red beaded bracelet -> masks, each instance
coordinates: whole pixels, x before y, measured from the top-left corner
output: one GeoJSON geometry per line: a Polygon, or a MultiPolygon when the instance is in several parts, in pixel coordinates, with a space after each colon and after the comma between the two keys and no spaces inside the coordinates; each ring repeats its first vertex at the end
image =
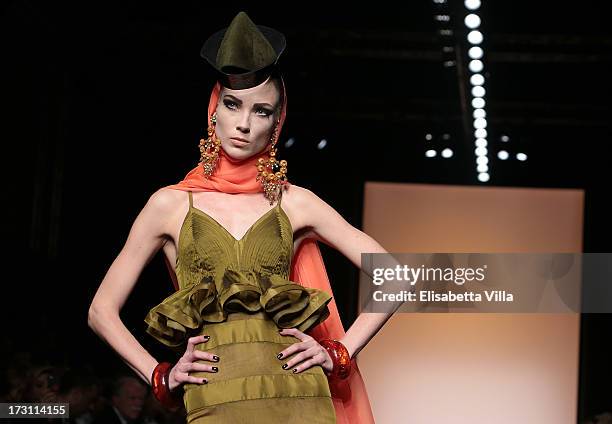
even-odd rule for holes
{"type": "Polygon", "coordinates": [[[327,377],[337,378],[342,380],[348,378],[351,372],[352,367],[351,360],[348,350],[341,342],[337,340],[326,339],[319,342],[328,352],[333,362],[333,368],[331,372],[326,372],[327,377]]]}
{"type": "Polygon", "coordinates": [[[169,373],[173,366],[170,362],[160,362],[155,368],[152,374],[152,390],[155,397],[161,404],[167,408],[172,409],[176,408],[182,405],[182,400],[178,392],[172,392],[169,388],[169,373]]]}

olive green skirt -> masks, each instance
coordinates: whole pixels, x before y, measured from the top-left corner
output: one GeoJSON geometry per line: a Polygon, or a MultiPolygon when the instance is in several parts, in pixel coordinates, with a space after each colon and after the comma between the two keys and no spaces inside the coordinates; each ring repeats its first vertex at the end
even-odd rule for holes
{"type": "Polygon", "coordinates": [[[187,414],[187,422],[192,424],[219,423],[246,423],[250,424],[291,423],[325,424],[336,423],[335,413],[327,378],[322,367],[317,365],[299,373],[293,373],[291,369],[283,370],[281,366],[298,353],[280,360],[276,357],[279,352],[300,340],[293,336],[283,336],[278,333],[279,328],[264,312],[250,313],[230,313],[225,322],[204,325],[200,333],[211,336],[209,341],[196,345],[196,349],[220,356],[219,363],[201,360],[196,362],[218,366],[219,372],[192,372],[191,376],[207,378],[209,384],[184,384],[184,401],[187,414]]]}

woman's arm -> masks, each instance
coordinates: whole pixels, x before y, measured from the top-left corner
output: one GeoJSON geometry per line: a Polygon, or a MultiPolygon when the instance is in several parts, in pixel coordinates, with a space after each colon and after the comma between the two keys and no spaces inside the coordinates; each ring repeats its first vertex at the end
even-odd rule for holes
{"type": "Polygon", "coordinates": [[[145,206],[135,220],[129,233],[126,243],[108,270],[97,291],[90,305],[88,315],[88,326],[120,355],[124,362],[138,374],[147,384],[151,384],[150,378],[154,368],[158,363],[142,346],[129,331],[121,321],[119,313],[137,281],[143,269],[165,243],[167,233],[166,229],[171,221],[172,214],[176,212],[176,197],[167,189],[160,189],[151,196],[145,206]]]}
{"type": "MultiPolygon", "coordinates": [[[[294,186],[296,190],[295,201],[297,206],[302,212],[309,230],[305,237],[313,238],[326,244],[340,252],[362,270],[361,253],[388,253],[376,240],[349,224],[338,212],[308,189],[294,186]]],[[[381,328],[393,313],[361,313],[350,328],[346,332],[345,336],[341,341],[346,347],[352,359],[358,353],[381,328]]]]}

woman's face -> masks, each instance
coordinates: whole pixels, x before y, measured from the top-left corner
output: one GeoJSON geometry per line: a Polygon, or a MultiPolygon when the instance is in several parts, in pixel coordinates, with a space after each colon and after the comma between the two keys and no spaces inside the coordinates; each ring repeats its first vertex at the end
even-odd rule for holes
{"type": "Polygon", "coordinates": [[[275,83],[269,79],[255,87],[239,90],[234,90],[223,87],[221,91],[216,111],[217,119],[215,130],[217,136],[221,141],[221,147],[230,157],[241,160],[250,157],[264,150],[269,142],[276,122],[280,113],[280,94],[275,83]]]}

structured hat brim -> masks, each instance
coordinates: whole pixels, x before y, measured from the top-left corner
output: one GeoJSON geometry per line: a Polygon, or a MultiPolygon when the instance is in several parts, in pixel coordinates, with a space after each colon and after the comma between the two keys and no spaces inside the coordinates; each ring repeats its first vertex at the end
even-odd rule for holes
{"type": "Polygon", "coordinates": [[[271,74],[277,66],[279,58],[286,47],[286,37],[279,31],[269,27],[261,25],[256,25],[259,30],[266,38],[276,53],[276,58],[270,63],[257,69],[236,73],[227,73],[220,69],[217,64],[217,55],[227,29],[227,27],[214,33],[206,40],[200,51],[200,55],[213,67],[221,84],[231,89],[243,89],[256,86],[264,82],[271,74]]]}

